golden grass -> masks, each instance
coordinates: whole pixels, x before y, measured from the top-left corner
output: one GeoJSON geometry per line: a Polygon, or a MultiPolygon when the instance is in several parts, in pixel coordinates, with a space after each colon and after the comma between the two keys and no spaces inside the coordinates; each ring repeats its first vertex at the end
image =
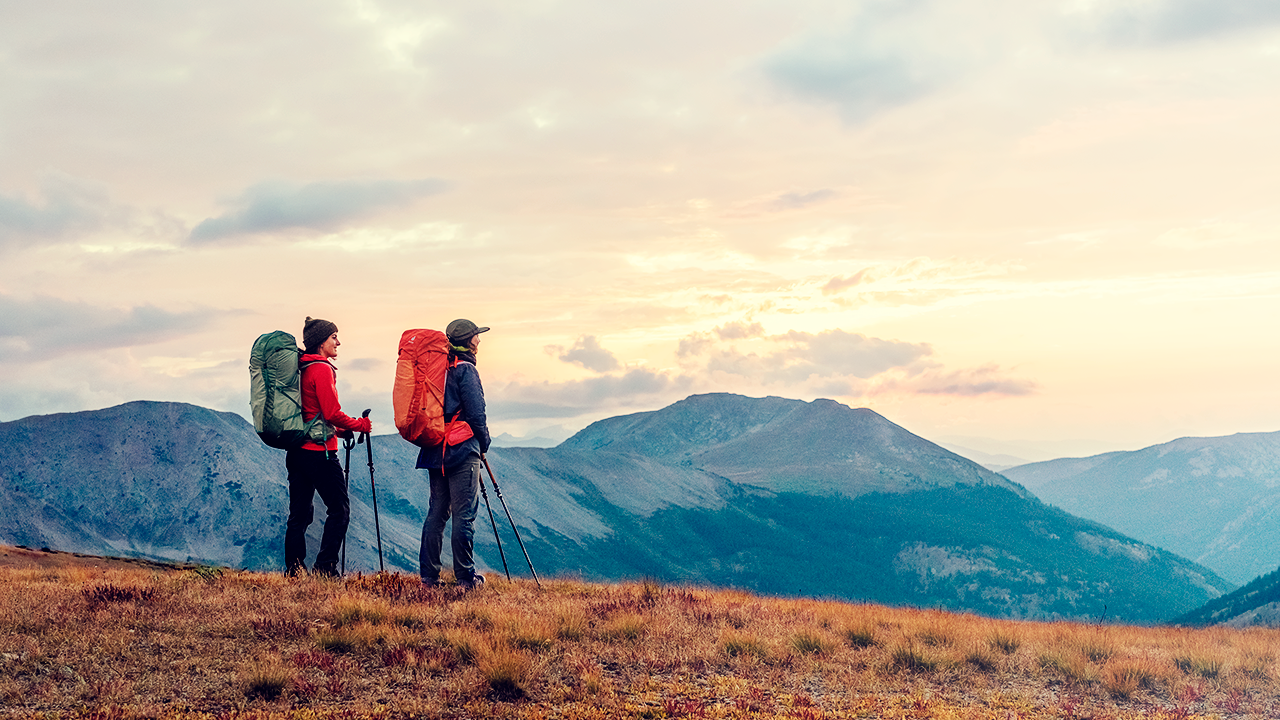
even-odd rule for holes
{"type": "Polygon", "coordinates": [[[725,654],[732,658],[747,657],[763,660],[769,656],[769,650],[760,638],[753,633],[739,631],[734,629],[726,629],[720,638],[720,646],[725,654]]]}
{"type": "Polygon", "coordinates": [[[853,627],[848,627],[844,628],[843,633],[844,638],[849,645],[855,648],[867,648],[876,645],[875,635],[875,631],[872,626],[863,624],[853,627]]]}
{"type": "Polygon", "coordinates": [[[247,698],[260,698],[266,700],[275,700],[288,688],[293,679],[292,673],[278,662],[266,661],[255,663],[245,670],[242,679],[242,686],[247,698]]]}
{"type": "Polygon", "coordinates": [[[1279,631],[1260,630],[1150,628],[1004,621],[959,614],[811,600],[762,598],[745,593],[637,583],[611,586],[545,579],[541,591],[530,582],[494,580],[469,595],[422,587],[414,576],[384,575],[329,581],[232,571],[61,567],[0,570],[0,712],[25,717],[163,718],[220,716],[253,718],[476,717],[593,719],[598,718],[970,718],[974,720],[1046,718],[1280,718],[1279,631]]]}
{"type": "Polygon", "coordinates": [[[1001,628],[997,628],[988,635],[988,642],[992,649],[998,650],[1006,655],[1011,655],[1017,652],[1021,645],[1022,641],[1020,637],[1015,633],[1007,631],[1001,628]]]}

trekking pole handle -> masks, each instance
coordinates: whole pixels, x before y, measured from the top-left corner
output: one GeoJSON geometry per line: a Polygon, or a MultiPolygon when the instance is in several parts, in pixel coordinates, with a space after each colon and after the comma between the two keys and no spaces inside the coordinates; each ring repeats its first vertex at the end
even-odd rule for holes
{"type": "MultiPolygon", "coordinates": [[[[365,437],[369,433],[361,433],[358,440],[357,439],[357,444],[364,442],[365,437]]],[[[371,408],[364,410],[361,416],[363,418],[368,418],[371,412],[371,408]]]]}

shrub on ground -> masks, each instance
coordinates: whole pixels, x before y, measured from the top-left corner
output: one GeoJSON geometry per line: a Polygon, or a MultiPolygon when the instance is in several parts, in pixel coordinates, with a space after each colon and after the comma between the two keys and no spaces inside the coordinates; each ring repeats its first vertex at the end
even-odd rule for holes
{"type": "Polygon", "coordinates": [[[1013,655],[1021,647],[1022,641],[1015,633],[999,629],[991,633],[988,639],[988,643],[993,649],[998,650],[1006,655],[1013,655]]]}
{"type": "Polygon", "coordinates": [[[987,647],[980,645],[975,645],[968,650],[965,655],[965,662],[976,669],[985,672],[990,672],[994,670],[998,667],[998,660],[996,655],[987,647]]]}
{"type": "Polygon", "coordinates": [[[1184,654],[1175,657],[1174,662],[1178,668],[1188,675],[1195,675],[1207,679],[1217,679],[1223,672],[1225,662],[1221,657],[1204,654],[1184,654]]]}
{"type": "Polygon", "coordinates": [[[485,653],[477,659],[476,666],[488,684],[490,696],[495,699],[509,702],[522,698],[528,693],[526,687],[533,663],[528,655],[519,651],[505,648],[500,648],[485,653]]]}
{"type": "Polygon", "coordinates": [[[790,642],[791,648],[802,655],[825,655],[830,653],[832,649],[832,644],[826,637],[807,629],[793,635],[790,642]]]}
{"type": "Polygon", "coordinates": [[[589,627],[589,623],[584,613],[579,608],[566,608],[557,613],[556,620],[556,636],[562,640],[577,641],[583,638],[589,627]]]}
{"type": "Polygon", "coordinates": [[[470,628],[455,628],[444,631],[443,640],[446,646],[451,649],[459,662],[465,664],[471,664],[477,661],[479,657],[489,652],[490,644],[487,636],[470,628]]]}
{"type": "Polygon", "coordinates": [[[763,660],[769,656],[768,648],[760,638],[753,633],[745,632],[729,629],[722,633],[720,640],[720,646],[729,657],[752,657],[763,660]]]}
{"type": "Polygon", "coordinates": [[[847,643],[851,646],[857,648],[865,648],[872,647],[876,644],[874,630],[870,625],[861,625],[844,629],[844,636],[847,643]]]}
{"type": "Polygon", "coordinates": [[[1118,699],[1128,699],[1140,689],[1154,690],[1159,683],[1159,672],[1150,660],[1136,658],[1112,661],[1103,669],[1101,682],[1104,690],[1112,697],[1118,699]]]}
{"type": "Polygon", "coordinates": [[[634,641],[644,635],[649,623],[645,617],[636,613],[623,613],[609,621],[602,626],[599,634],[602,639],[610,641],[634,641]]]}
{"type": "Polygon", "coordinates": [[[249,698],[261,698],[267,700],[275,700],[290,685],[293,678],[292,674],[284,667],[275,663],[258,663],[251,666],[243,675],[242,682],[245,694],[249,698]]]}
{"type": "Polygon", "coordinates": [[[954,644],[955,640],[951,633],[946,629],[936,625],[927,628],[916,634],[916,639],[925,645],[931,647],[948,647],[954,644]]]}
{"type": "Polygon", "coordinates": [[[361,598],[350,598],[339,601],[335,606],[330,622],[332,627],[339,628],[350,626],[363,622],[375,625],[382,623],[391,614],[389,606],[384,602],[361,598]]]}
{"type": "Polygon", "coordinates": [[[1115,648],[1113,643],[1105,637],[1094,636],[1085,638],[1078,643],[1079,650],[1086,658],[1095,663],[1101,663],[1110,659],[1115,654],[1115,648]]]}
{"type": "Polygon", "coordinates": [[[1085,685],[1096,683],[1098,677],[1097,669],[1089,663],[1085,657],[1076,650],[1068,649],[1054,649],[1042,653],[1038,659],[1041,668],[1057,674],[1070,683],[1085,685]]]}
{"type": "Polygon", "coordinates": [[[913,642],[909,641],[894,647],[890,654],[889,668],[915,672],[932,672],[940,666],[940,658],[923,647],[918,646],[913,642]]]}
{"type": "Polygon", "coordinates": [[[556,633],[549,625],[540,619],[527,617],[518,620],[510,627],[510,643],[517,648],[538,652],[549,649],[553,646],[556,633]]]}

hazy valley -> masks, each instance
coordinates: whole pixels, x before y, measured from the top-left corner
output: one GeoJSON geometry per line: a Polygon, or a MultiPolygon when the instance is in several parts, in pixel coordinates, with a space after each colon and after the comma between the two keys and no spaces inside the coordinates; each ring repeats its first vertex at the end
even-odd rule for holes
{"type": "Polygon", "coordinates": [[[1029,464],[1004,470],[1003,475],[1021,483],[1045,501],[1074,514],[1093,519],[1139,540],[1166,549],[1205,565],[1233,583],[1243,584],[1280,566],[1280,437],[1280,433],[1243,433],[1224,437],[1185,438],[1131,452],[1112,452],[1085,458],[1069,458],[1029,464]]]}

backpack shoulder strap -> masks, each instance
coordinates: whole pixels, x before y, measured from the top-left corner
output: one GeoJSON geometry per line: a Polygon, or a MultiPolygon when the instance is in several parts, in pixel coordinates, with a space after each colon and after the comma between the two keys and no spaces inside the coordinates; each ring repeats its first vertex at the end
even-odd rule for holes
{"type": "Polygon", "coordinates": [[[327,366],[333,374],[335,382],[337,369],[329,360],[320,360],[316,361],[300,362],[299,369],[299,385],[301,385],[302,378],[307,368],[316,365],[323,365],[327,366]]]}
{"type": "MultiPolygon", "coordinates": [[[[450,353],[447,370],[445,376],[445,384],[446,388],[452,376],[452,371],[456,369],[459,365],[470,364],[467,361],[461,360],[450,353]]],[[[461,409],[450,418],[447,414],[445,418],[446,423],[450,423],[457,420],[461,415],[461,409]]],[[[444,399],[442,396],[442,409],[443,411],[444,399]]],[[[447,396],[447,388],[445,393],[447,396]]]]}
{"type": "MultiPolygon", "coordinates": [[[[323,416],[323,411],[318,411],[314,417],[304,426],[304,433],[309,434],[313,426],[319,423],[323,423],[325,439],[326,443],[328,438],[327,421],[323,416]]],[[[334,375],[336,382],[336,368],[331,362],[327,360],[308,361],[300,363],[299,370],[299,383],[301,386],[301,377],[303,372],[309,367],[315,365],[327,365],[334,375]]],[[[302,411],[300,405],[298,410],[302,411]]]]}

